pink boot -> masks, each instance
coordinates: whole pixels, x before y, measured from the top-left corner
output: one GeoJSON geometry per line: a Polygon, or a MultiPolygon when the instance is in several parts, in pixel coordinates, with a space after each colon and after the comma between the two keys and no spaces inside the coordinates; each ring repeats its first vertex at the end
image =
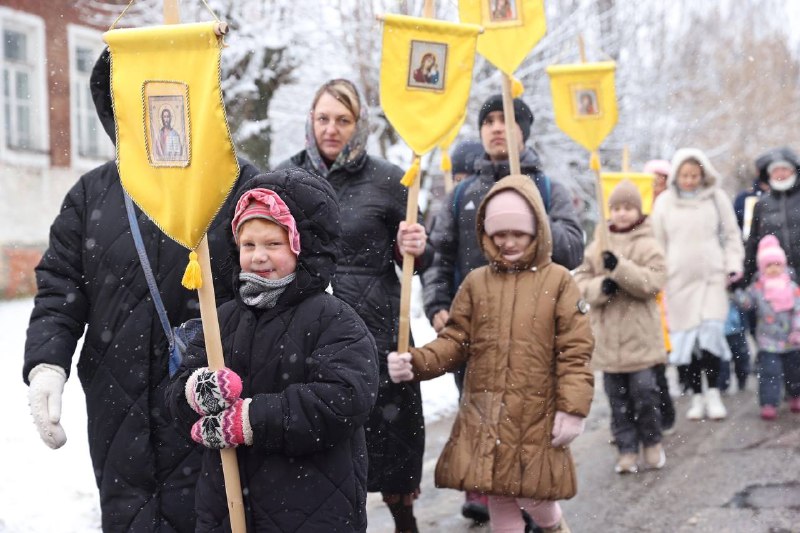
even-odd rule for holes
{"type": "Polygon", "coordinates": [[[789,403],[790,411],[793,413],[800,413],[800,397],[793,397],[795,398],[790,398],[789,403]]]}
{"type": "Polygon", "coordinates": [[[472,520],[477,523],[485,523],[489,521],[488,502],[488,496],[475,492],[466,492],[466,500],[462,507],[461,512],[464,517],[472,520]]]}
{"type": "Polygon", "coordinates": [[[768,405],[768,404],[761,407],[760,415],[763,420],[771,421],[776,419],[778,414],[776,406],[768,405]]]}

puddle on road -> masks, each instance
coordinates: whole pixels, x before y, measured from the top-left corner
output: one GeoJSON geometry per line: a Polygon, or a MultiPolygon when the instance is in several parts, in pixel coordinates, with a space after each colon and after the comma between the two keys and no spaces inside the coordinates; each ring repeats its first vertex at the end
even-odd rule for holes
{"type": "Polygon", "coordinates": [[[784,508],[796,510],[800,510],[800,482],[788,482],[779,484],[755,485],[749,486],[735,495],[724,507],[731,508],[745,508],[752,509],[775,508],[784,508]]]}

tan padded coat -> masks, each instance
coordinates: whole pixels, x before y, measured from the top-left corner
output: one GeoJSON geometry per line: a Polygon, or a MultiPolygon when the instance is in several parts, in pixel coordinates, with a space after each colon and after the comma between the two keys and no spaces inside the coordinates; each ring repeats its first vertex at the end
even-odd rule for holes
{"type": "Polygon", "coordinates": [[[575,273],[575,279],[591,308],[590,315],[591,323],[596,342],[592,359],[592,368],[613,373],[626,373],[639,371],[667,361],[660,312],[655,298],[666,282],[666,266],[663,249],[655,238],[650,221],[646,219],[628,232],[609,232],[609,247],[619,261],[613,272],[605,270],[596,239],[587,247],[582,264],[575,273]],[[610,278],[619,285],[619,291],[611,297],[602,293],[601,286],[604,278],[610,278]]]}
{"type": "Polygon", "coordinates": [[[551,446],[553,421],[556,410],[583,417],[588,415],[593,392],[593,376],[589,365],[593,344],[592,333],[578,287],[566,269],[551,262],[551,236],[540,194],[529,177],[512,175],[501,180],[491,189],[479,208],[477,226],[481,247],[491,264],[472,271],[462,284],[452,304],[449,321],[437,339],[418,349],[411,348],[413,369],[418,379],[431,379],[468,362],[460,409],[435,471],[436,486],[501,495],[549,500],[568,499],[577,492],[576,475],[569,448],[551,446]],[[536,222],[536,237],[519,262],[517,271],[499,257],[499,251],[483,228],[486,202],[498,192],[509,188],[516,189],[532,204],[536,222]]]}

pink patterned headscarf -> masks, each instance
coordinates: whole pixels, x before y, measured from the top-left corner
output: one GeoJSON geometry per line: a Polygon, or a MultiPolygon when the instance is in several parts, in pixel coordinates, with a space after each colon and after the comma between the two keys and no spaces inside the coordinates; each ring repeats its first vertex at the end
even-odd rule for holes
{"type": "Polygon", "coordinates": [[[295,255],[300,256],[300,238],[295,221],[288,207],[278,194],[271,190],[263,188],[255,188],[244,193],[237,202],[232,223],[232,230],[235,241],[238,245],[238,235],[240,227],[245,221],[255,218],[263,218],[274,222],[285,228],[289,236],[290,248],[295,255]]]}

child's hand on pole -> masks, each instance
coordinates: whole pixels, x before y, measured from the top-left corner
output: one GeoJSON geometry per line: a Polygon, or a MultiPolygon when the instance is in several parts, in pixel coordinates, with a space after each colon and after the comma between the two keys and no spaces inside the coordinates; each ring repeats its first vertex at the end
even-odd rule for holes
{"type": "Polygon", "coordinates": [[[407,352],[400,353],[396,352],[391,352],[387,357],[387,362],[390,379],[395,383],[399,383],[405,381],[410,381],[414,379],[414,376],[411,363],[411,354],[407,352]]]}

